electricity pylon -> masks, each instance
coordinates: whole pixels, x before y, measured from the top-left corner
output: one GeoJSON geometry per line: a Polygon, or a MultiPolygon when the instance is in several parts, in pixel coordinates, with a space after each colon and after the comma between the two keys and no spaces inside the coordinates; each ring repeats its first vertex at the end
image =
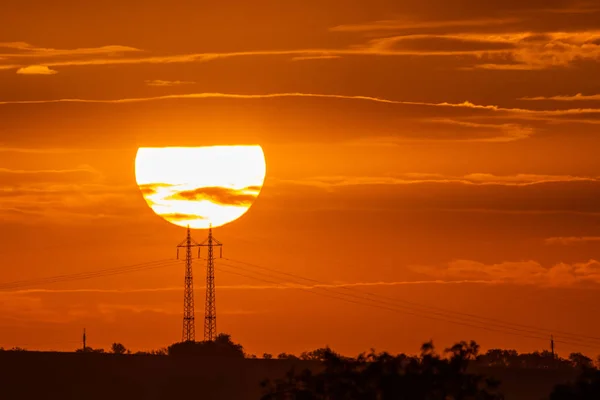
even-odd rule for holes
{"type": "Polygon", "coordinates": [[[192,262],[192,248],[201,246],[192,239],[189,226],[188,225],[186,239],[177,246],[177,258],[179,259],[179,248],[185,248],[186,252],[186,257],[185,262],[186,266],[184,284],[184,301],[183,324],[182,342],[195,342],[195,321],[194,296],[192,262]]]}
{"type": "Polygon", "coordinates": [[[201,244],[199,246],[208,248],[206,280],[205,320],[204,327],[204,341],[212,341],[216,338],[217,332],[215,284],[214,271],[214,256],[213,247],[219,247],[220,251],[220,257],[222,257],[222,243],[212,236],[212,224],[209,229],[209,234],[207,239],[201,244]]]}

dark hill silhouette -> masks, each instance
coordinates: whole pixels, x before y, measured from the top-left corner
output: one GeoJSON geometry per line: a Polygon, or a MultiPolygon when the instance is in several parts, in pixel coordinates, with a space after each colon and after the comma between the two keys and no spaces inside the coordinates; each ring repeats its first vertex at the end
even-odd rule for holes
{"type": "Polygon", "coordinates": [[[598,373],[589,368],[590,359],[578,353],[571,354],[568,359],[557,358],[546,352],[520,354],[513,350],[494,349],[479,355],[476,343],[459,343],[436,356],[430,343],[423,347],[420,357],[373,352],[354,358],[342,357],[327,347],[305,352],[298,356],[285,353],[262,359],[244,354],[242,346],[233,342],[228,335],[222,335],[213,343],[177,343],[166,349],[129,354],[125,346],[115,343],[111,348],[111,353],[89,348],[72,353],[36,352],[20,349],[0,352],[0,399],[21,400],[57,399],[118,400],[145,399],[153,400],[172,399],[182,396],[209,399],[257,400],[266,395],[277,395],[277,390],[290,392],[298,389],[289,382],[304,382],[307,388],[319,390],[333,382],[339,390],[346,391],[377,387],[394,395],[410,389],[417,399],[428,393],[464,394],[497,396],[497,389],[509,400],[547,400],[554,389],[552,400],[581,399],[597,387],[598,373]],[[490,377],[502,383],[498,389],[490,377]],[[588,375],[579,375],[581,368],[588,375]]]}
{"type": "Polygon", "coordinates": [[[588,366],[583,366],[581,373],[575,381],[565,384],[560,384],[555,387],[550,397],[550,400],[585,400],[600,399],[600,371],[588,366]]]}

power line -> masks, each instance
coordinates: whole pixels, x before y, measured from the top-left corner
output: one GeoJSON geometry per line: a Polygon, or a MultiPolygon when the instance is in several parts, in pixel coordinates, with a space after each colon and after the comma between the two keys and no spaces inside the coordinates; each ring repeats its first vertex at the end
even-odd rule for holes
{"type": "Polygon", "coordinates": [[[80,341],[60,341],[58,342],[48,342],[42,343],[12,344],[11,348],[6,347],[5,350],[9,350],[12,348],[24,348],[30,346],[42,347],[47,346],[63,344],[71,344],[80,343],[80,341]]]}
{"type": "Polygon", "coordinates": [[[100,277],[117,275],[159,268],[174,265],[178,261],[171,259],[159,260],[124,266],[93,271],[82,272],[69,274],[65,274],[47,277],[37,278],[26,280],[0,283],[0,291],[5,291],[13,289],[19,289],[44,284],[75,281],[95,278],[100,277]]]}
{"type": "MultiPolygon", "coordinates": [[[[521,330],[523,331],[538,334],[545,334],[549,335],[555,333],[561,333],[563,337],[571,337],[572,339],[596,342],[600,342],[600,337],[578,334],[560,330],[552,330],[544,328],[539,328],[529,325],[509,322],[495,318],[480,316],[479,315],[445,309],[440,307],[425,305],[410,301],[359,290],[355,288],[342,286],[338,288],[340,289],[357,292],[357,293],[396,302],[408,304],[414,307],[418,307],[426,309],[435,310],[449,314],[457,314],[462,319],[468,319],[470,318],[483,320],[478,322],[489,321],[496,325],[512,329],[518,329],[513,327],[529,328],[521,330]]],[[[323,285],[330,285],[329,283],[306,277],[277,270],[238,260],[226,259],[226,260],[244,264],[256,268],[296,278],[323,285]]],[[[437,311],[433,313],[439,314],[437,311]]]]}
{"type": "MultiPolygon", "coordinates": [[[[430,315],[419,314],[420,310],[407,311],[402,309],[398,309],[397,305],[384,302],[350,294],[341,293],[325,288],[312,288],[319,289],[334,293],[334,296],[314,291],[310,289],[294,286],[290,286],[280,282],[255,277],[233,271],[223,270],[225,272],[278,285],[284,287],[292,288],[327,297],[334,298],[344,301],[353,303],[387,310],[399,313],[402,313],[429,319],[442,321],[464,326],[523,337],[547,341],[547,337],[528,335],[519,332],[538,334],[535,332],[519,330],[520,329],[498,326],[494,327],[488,326],[474,325],[474,323],[483,323],[479,321],[473,321],[467,322],[444,318],[437,317],[430,315]],[[350,299],[341,296],[348,296],[361,300],[359,301],[350,299]],[[506,331],[506,329],[511,329],[517,332],[506,331]],[[379,303],[383,305],[374,304],[372,303],[379,303]]],[[[593,348],[600,348],[598,345],[591,345],[587,343],[563,341],[554,341],[558,343],[568,344],[593,348]]],[[[225,264],[226,266],[245,270],[243,268],[229,264],[225,264]]],[[[266,275],[266,274],[254,271],[249,271],[255,274],[266,275]]],[[[399,307],[407,308],[405,305],[399,307]]],[[[220,262],[221,266],[225,263],[220,262]]]]}
{"type": "MultiPolygon", "coordinates": [[[[305,287],[291,286],[287,282],[275,281],[224,269],[221,267],[226,267],[243,270],[251,273],[278,279],[269,274],[252,270],[235,265],[219,262],[220,269],[224,272],[277,285],[281,287],[291,288],[322,296],[357,304],[444,322],[528,338],[543,340],[548,338],[536,335],[544,334],[550,330],[527,325],[507,322],[493,318],[479,316],[472,314],[447,310],[440,307],[422,305],[417,303],[362,291],[348,287],[338,288],[359,293],[360,295],[349,293],[341,293],[329,287],[329,283],[237,260],[225,259],[226,260],[247,265],[259,269],[305,281],[312,282],[326,287],[305,287]],[[412,305],[410,306],[396,305],[397,301],[412,305]],[[333,294],[328,294],[315,291],[316,288],[333,294]],[[424,311],[417,307],[441,311],[424,311]],[[437,316],[422,314],[424,312],[428,312],[437,316]],[[515,326],[529,328],[525,329],[515,328],[515,326]],[[476,325],[484,323],[488,324],[486,326],[476,325]],[[376,299],[365,297],[364,295],[373,297],[376,299]],[[377,297],[387,300],[377,300],[377,297]],[[446,315],[443,313],[460,315],[446,315]],[[516,332],[507,331],[508,329],[516,332]]],[[[0,291],[5,291],[9,289],[17,289],[47,283],[67,282],[128,273],[165,267],[176,264],[176,260],[166,259],[100,270],[10,282],[0,284],[0,291]]],[[[571,337],[566,340],[555,340],[556,343],[560,343],[593,348],[600,348],[599,344],[589,345],[589,341],[600,340],[600,338],[561,331],[555,331],[571,337]]]]}

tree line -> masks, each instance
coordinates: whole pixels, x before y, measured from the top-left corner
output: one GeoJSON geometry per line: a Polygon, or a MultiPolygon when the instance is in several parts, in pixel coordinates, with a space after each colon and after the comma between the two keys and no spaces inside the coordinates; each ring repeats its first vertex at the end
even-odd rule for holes
{"type": "MultiPolygon", "coordinates": [[[[213,342],[190,342],[174,343],[168,347],[150,351],[134,353],[118,342],[112,344],[109,351],[88,347],[76,351],[79,353],[184,357],[194,357],[232,359],[297,360],[297,366],[312,366],[299,371],[292,369],[282,379],[262,381],[264,395],[261,400],[338,400],[346,399],[369,400],[405,399],[409,400],[498,400],[503,399],[501,382],[474,371],[491,370],[495,368],[517,369],[575,369],[579,371],[577,379],[569,383],[556,385],[549,400],[575,400],[600,399],[600,356],[594,360],[581,353],[572,353],[566,358],[561,358],[548,351],[519,353],[515,350],[491,349],[482,354],[476,341],[460,342],[438,353],[432,342],[424,343],[417,355],[396,354],[372,351],[360,354],[356,357],[345,357],[326,347],[304,352],[298,355],[281,353],[276,356],[266,353],[259,357],[245,352],[242,345],[234,342],[228,334],[220,334],[213,342]]],[[[28,351],[22,348],[15,347],[4,351],[28,351]]]]}

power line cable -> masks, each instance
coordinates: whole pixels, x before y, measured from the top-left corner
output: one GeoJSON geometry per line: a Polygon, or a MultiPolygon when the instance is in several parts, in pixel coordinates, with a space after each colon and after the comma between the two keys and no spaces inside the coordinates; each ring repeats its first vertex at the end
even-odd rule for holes
{"type": "MultiPolygon", "coordinates": [[[[444,313],[455,314],[465,317],[459,317],[457,318],[466,319],[473,318],[491,322],[495,325],[511,329],[518,329],[513,327],[528,328],[521,331],[539,334],[545,334],[549,335],[559,333],[563,338],[586,341],[600,342],[600,337],[591,336],[573,333],[561,330],[552,330],[545,328],[540,328],[529,325],[510,322],[495,318],[481,316],[474,314],[450,310],[440,307],[425,305],[410,301],[391,297],[364,291],[351,287],[342,286],[338,288],[351,291],[365,295],[365,294],[376,298],[380,298],[394,302],[404,303],[413,306],[432,310],[436,310],[444,313]]],[[[243,264],[260,269],[292,277],[323,285],[329,286],[332,284],[306,277],[277,270],[238,260],[226,259],[227,260],[243,264]]]]}
{"type": "Polygon", "coordinates": [[[5,291],[13,289],[17,289],[51,283],[75,281],[122,274],[166,267],[178,263],[178,261],[171,259],[160,260],[107,269],[67,274],[10,282],[0,283],[0,291],[5,291]]]}
{"type": "MultiPolygon", "coordinates": [[[[522,337],[543,340],[548,339],[540,336],[526,335],[521,333],[506,331],[509,328],[475,325],[472,323],[437,317],[429,315],[419,314],[419,310],[416,312],[399,309],[397,305],[392,305],[390,308],[389,303],[374,300],[363,297],[350,295],[352,297],[358,298],[363,301],[358,301],[339,296],[349,296],[348,294],[344,294],[337,292],[328,290],[325,288],[318,288],[337,294],[337,296],[327,295],[327,294],[296,286],[290,286],[280,282],[259,278],[232,271],[221,269],[222,271],[274,284],[284,287],[296,289],[308,292],[314,294],[337,299],[348,302],[387,310],[411,315],[450,323],[479,329],[513,335],[522,337]],[[374,302],[384,305],[373,304],[374,302]]],[[[563,341],[555,341],[555,342],[593,348],[600,348],[598,345],[594,346],[587,343],[563,341]]],[[[230,264],[225,264],[228,267],[243,269],[238,266],[234,266],[230,264]]],[[[250,271],[251,273],[266,275],[255,271],[250,271]]],[[[225,265],[220,261],[219,266],[225,265]]]]}

